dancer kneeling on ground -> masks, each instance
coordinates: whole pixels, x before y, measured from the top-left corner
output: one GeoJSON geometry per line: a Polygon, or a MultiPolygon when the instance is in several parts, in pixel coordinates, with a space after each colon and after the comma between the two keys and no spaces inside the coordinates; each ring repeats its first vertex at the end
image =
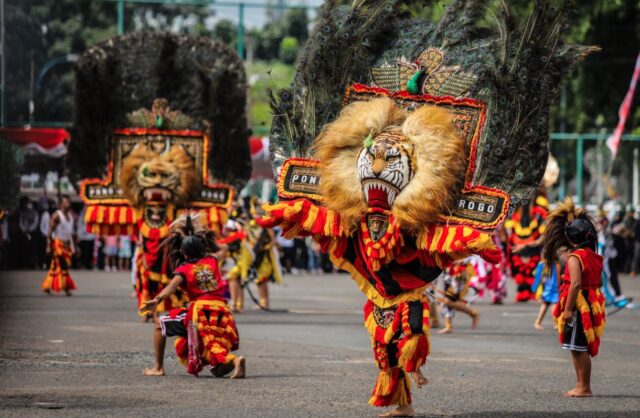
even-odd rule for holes
{"type": "MultiPolygon", "coordinates": [[[[214,255],[218,251],[213,232],[206,228],[201,215],[188,214],[175,220],[170,227],[170,236],[164,244],[171,265],[176,266],[172,282],[155,298],[145,303],[141,311],[153,311],[160,302],[170,296],[180,285],[185,289],[191,302],[186,308],[175,309],[166,314],[160,316],[160,331],[164,337],[177,337],[175,345],[178,358],[187,368],[188,372],[197,376],[205,365],[209,365],[214,376],[222,377],[232,372],[231,378],[245,378],[245,358],[230,354],[239,348],[239,335],[232,315],[224,299],[223,284],[218,266],[218,261],[214,255]]],[[[163,360],[164,350],[156,350],[156,368],[145,370],[145,375],[164,375],[163,360]]]]}

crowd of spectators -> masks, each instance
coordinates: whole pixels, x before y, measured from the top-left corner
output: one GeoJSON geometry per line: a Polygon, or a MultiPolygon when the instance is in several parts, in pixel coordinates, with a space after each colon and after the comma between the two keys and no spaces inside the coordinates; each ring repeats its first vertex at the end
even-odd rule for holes
{"type": "MultiPolygon", "coordinates": [[[[51,216],[57,209],[57,200],[44,196],[36,200],[26,197],[22,197],[16,211],[9,213],[5,213],[0,223],[0,269],[37,269],[46,270],[50,261],[46,251],[47,239],[51,216]]],[[[128,237],[97,237],[87,232],[84,220],[84,210],[81,202],[73,202],[71,211],[75,227],[74,239],[75,253],[73,259],[73,269],[103,270],[108,271],[127,270],[131,269],[131,258],[136,244],[128,237]]]]}
{"type": "MultiPolygon", "coordinates": [[[[45,251],[51,216],[57,209],[57,200],[44,196],[35,200],[28,197],[22,197],[16,211],[6,214],[0,222],[0,269],[36,269],[47,270],[50,259],[45,251]]],[[[84,219],[84,208],[81,202],[73,202],[71,211],[75,226],[73,268],[81,269],[110,271],[131,270],[131,260],[136,244],[132,237],[120,236],[97,237],[87,231],[84,219]]],[[[288,273],[312,273],[333,272],[333,266],[326,255],[321,254],[319,245],[308,238],[296,238],[290,241],[281,236],[280,231],[275,230],[280,250],[282,267],[288,273]]]]}
{"type": "MultiPolygon", "coordinates": [[[[46,245],[51,215],[58,209],[56,200],[43,196],[35,200],[25,196],[21,199],[16,212],[6,213],[0,222],[0,269],[48,269],[48,256],[46,252],[46,245]]],[[[624,273],[633,276],[640,274],[640,220],[633,209],[608,216],[601,212],[596,220],[599,228],[601,251],[605,258],[605,267],[616,296],[621,296],[618,275],[624,273]]],[[[97,237],[86,231],[83,206],[81,202],[76,202],[71,206],[75,225],[74,243],[76,249],[73,260],[73,268],[110,271],[127,270],[131,269],[131,259],[136,243],[129,237],[97,237]]],[[[290,240],[283,237],[277,227],[275,231],[280,250],[282,267],[288,273],[310,273],[333,272],[333,267],[327,256],[321,253],[319,245],[310,238],[297,238],[290,240]]]]}

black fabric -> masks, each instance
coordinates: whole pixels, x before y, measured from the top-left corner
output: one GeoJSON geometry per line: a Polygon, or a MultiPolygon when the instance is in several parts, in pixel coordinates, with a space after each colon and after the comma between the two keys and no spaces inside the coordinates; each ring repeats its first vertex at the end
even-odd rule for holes
{"type": "Polygon", "coordinates": [[[388,358],[389,364],[391,368],[399,366],[398,365],[398,355],[399,351],[398,349],[397,340],[396,342],[392,342],[386,346],[387,348],[388,358]]]}
{"type": "MultiPolygon", "coordinates": [[[[393,277],[391,271],[397,264],[394,260],[392,262],[382,267],[377,273],[377,275],[384,288],[386,293],[392,296],[396,296],[403,292],[403,291],[399,284],[393,277]]],[[[375,286],[375,281],[371,275],[369,275],[369,281],[375,286]]]]}
{"type": "Polygon", "coordinates": [[[418,272],[418,277],[426,283],[430,283],[437,279],[440,275],[442,273],[442,269],[435,267],[427,267],[420,265],[418,272]]]}
{"type": "Polygon", "coordinates": [[[159,320],[161,325],[162,335],[166,337],[172,337],[176,336],[187,337],[187,331],[186,327],[184,323],[186,313],[186,309],[185,312],[173,318],[168,314],[164,314],[159,317],[159,320]]]}
{"type": "Polygon", "coordinates": [[[421,301],[413,301],[409,303],[409,323],[412,335],[423,334],[422,330],[423,324],[423,307],[421,301]]]}
{"type": "Polygon", "coordinates": [[[562,343],[563,348],[575,351],[587,351],[588,345],[583,326],[581,316],[578,311],[574,311],[572,320],[566,322],[563,334],[562,343]]]}

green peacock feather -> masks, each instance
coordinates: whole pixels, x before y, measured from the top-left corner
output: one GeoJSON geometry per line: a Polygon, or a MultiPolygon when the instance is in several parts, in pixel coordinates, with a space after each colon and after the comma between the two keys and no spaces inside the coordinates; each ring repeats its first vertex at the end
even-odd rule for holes
{"type": "MultiPolygon", "coordinates": [[[[294,156],[308,156],[311,143],[325,125],[335,119],[342,107],[345,90],[352,83],[373,84],[370,72],[372,67],[394,66],[398,59],[414,60],[429,47],[441,50],[445,55],[444,66],[459,66],[465,73],[473,74],[472,84],[463,95],[486,103],[488,116],[478,146],[474,184],[503,189],[511,195],[512,211],[526,201],[537,188],[542,178],[548,157],[549,137],[549,108],[558,95],[560,83],[576,63],[598,48],[565,44],[563,35],[567,29],[568,1],[535,1],[528,19],[523,22],[516,22],[506,1],[502,0],[497,6],[491,6],[487,0],[452,0],[438,25],[411,14],[413,1],[376,1],[360,0],[349,6],[341,6],[338,1],[325,1],[314,30],[299,60],[295,79],[290,88],[272,94],[273,121],[271,135],[272,162],[276,171],[287,157],[294,156]]],[[[416,72],[406,87],[410,93],[419,93],[422,74],[416,72]]]]}

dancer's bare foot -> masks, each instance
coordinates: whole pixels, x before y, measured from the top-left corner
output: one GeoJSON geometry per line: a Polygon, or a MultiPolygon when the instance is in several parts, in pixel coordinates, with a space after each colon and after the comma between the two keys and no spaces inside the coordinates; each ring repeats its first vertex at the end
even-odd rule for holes
{"type": "Polygon", "coordinates": [[[471,329],[476,329],[478,325],[479,321],[480,314],[479,313],[477,310],[473,310],[475,311],[472,311],[472,322],[471,329]]]}
{"type": "Polygon", "coordinates": [[[154,368],[147,368],[143,370],[143,374],[146,376],[164,376],[165,374],[164,369],[162,368],[152,367],[154,368]]]}
{"type": "Polygon", "coordinates": [[[564,393],[565,398],[566,397],[591,397],[593,396],[591,391],[582,389],[574,388],[564,393]]]}
{"type": "Polygon", "coordinates": [[[437,334],[448,334],[453,333],[453,329],[454,328],[445,326],[445,327],[437,332],[437,334]]]}
{"type": "Polygon", "coordinates": [[[410,373],[412,378],[414,381],[417,387],[419,388],[429,383],[428,379],[424,376],[420,370],[416,370],[418,371],[412,372],[410,373]]]}
{"type": "Polygon", "coordinates": [[[378,415],[381,417],[411,417],[415,416],[415,411],[412,405],[403,405],[394,410],[378,415]]]}
{"type": "Polygon", "coordinates": [[[534,328],[537,330],[544,330],[544,328],[540,323],[537,322],[534,324],[534,328]]]}
{"type": "Polygon", "coordinates": [[[44,289],[44,291],[47,295],[51,295],[52,294],[50,289],[44,289]]]}
{"type": "Polygon", "coordinates": [[[65,290],[65,294],[67,297],[72,296],[72,293],[71,292],[67,290],[66,292],[65,290]]]}
{"type": "Polygon", "coordinates": [[[245,358],[243,357],[238,357],[233,360],[234,371],[230,377],[232,379],[241,379],[245,377],[245,358]]]}

